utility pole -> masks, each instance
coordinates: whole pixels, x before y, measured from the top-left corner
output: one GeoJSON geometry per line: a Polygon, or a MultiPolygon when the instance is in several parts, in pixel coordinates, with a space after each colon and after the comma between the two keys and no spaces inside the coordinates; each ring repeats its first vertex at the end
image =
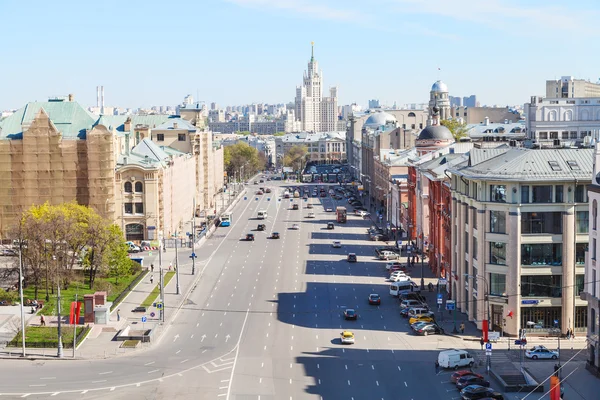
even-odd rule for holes
{"type": "Polygon", "coordinates": [[[191,256],[192,260],[192,275],[195,275],[195,261],[196,257],[195,252],[196,229],[195,225],[196,203],[195,198],[194,197],[193,202],[193,209],[194,209],[192,221],[192,236],[191,234],[192,240],[192,252],[191,256]]]}
{"type": "Polygon", "coordinates": [[[176,279],[176,294],[179,295],[180,293],[179,271],[178,260],[178,244],[177,246],[178,236],[176,231],[175,236],[175,259],[176,279]]]}
{"type": "MultiPolygon", "coordinates": [[[[75,358],[76,344],[77,332],[76,330],[78,321],[77,320],[77,313],[75,309],[74,313],[73,336],[73,353],[72,357],[75,358]]],[[[76,292],[75,297],[75,303],[77,303],[78,299],[78,295],[76,292]]]]}
{"type": "Polygon", "coordinates": [[[59,358],[63,358],[63,349],[61,326],[61,303],[60,286],[60,282],[57,286],[58,291],[57,292],[57,305],[58,327],[58,331],[57,332],[58,336],[58,340],[57,357],[59,358]]]}
{"type": "Polygon", "coordinates": [[[163,322],[164,322],[164,299],[165,301],[164,292],[163,270],[162,267],[162,255],[164,243],[164,237],[162,237],[162,239],[163,243],[161,245],[161,241],[159,238],[159,250],[158,248],[159,256],[159,274],[160,296],[160,302],[162,303],[162,307],[159,309],[160,313],[160,315],[159,319],[163,322]]]}
{"type": "Polygon", "coordinates": [[[22,242],[23,241],[19,240],[19,288],[20,304],[21,322],[22,344],[22,357],[26,357],[25,327],[24,307],[23,296],[23,286],[24,280],[23,273],[22,250],[22,242]]]}

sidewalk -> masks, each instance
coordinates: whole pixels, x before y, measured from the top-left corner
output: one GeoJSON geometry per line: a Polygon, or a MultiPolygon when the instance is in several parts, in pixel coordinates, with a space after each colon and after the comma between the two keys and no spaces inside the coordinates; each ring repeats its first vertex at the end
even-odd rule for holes
{"type": "MultiPolygon", "coordinates": [[[[158,251],[153,251],[151,256],[143,252],[145,266],[148,270],[146,274],[123,301],[114,309],[106,325],[98,325],[90,324],[92,328],[89,334],[77,348],[75,354],[75,358],[86,359],[108,358],[147,349],[159,340],[162,333],[188,297],[190,292],[200,278],[203,265],[200,260],[208,258],[215,248],[203,246],[207,239],[203,237],[195,243],[195,250],[197,255],[196,264],[196,275],[191,275],[192,265],[190,258],[191,248],[178,249],[180,295],[176,294],[177,278],[175,274],[164,290],[165,323],[159,321],[160,313],[156,307],[150,306],[145,313],[133,313],[133,309],[141,304],[159,283],[158,251]],[[120,348],[122,342],[113,340],[117,333],[128,326],[133,330],[147,330],[152,329],[151,343],[140,343],[136,349],[120,348]],[[150,264],[154,264],[154,272],[150,271],[150,264]],[[150,284],[150,278],[153,274],[154,282],[150,284]],[[146,322],[142,322],[142,316],[146,316],[146,322]],[[118,309],[120,318],[116,317],[118,309]]],[[[26,348],[26,359],[35,359],[56,358],[57,348],[50,349],[26,348]]],[[[175,249],[168,248],[162,254],[163,275],[168,272],[169,262],[175,270],[175,249]]],[[[5,348],[0,353],[0,358],[21,358],[21,348],[5,348]]],[[[225,209],[233,208],[245,195],[245,190],[242,190],[225,209]]],[[[57,326],[57,316],[45,316],[47,326],[57,326]]],[[[63,329],[73,329],[72,325],[65,324],[68,319],[68,315],[62,317],[63,329]]],[[[37,316],[29,320],[29,325],[39,325],[41,319],[37,316]]],[[[72,359],[72,349],[64,349],[64,359],[72,359]]]]}

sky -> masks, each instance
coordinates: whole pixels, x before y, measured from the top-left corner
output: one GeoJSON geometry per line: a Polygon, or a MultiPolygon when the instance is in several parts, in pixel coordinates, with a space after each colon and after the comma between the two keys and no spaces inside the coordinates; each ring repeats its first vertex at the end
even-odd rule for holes
{"type": "Polygon", "coordinates": [[[446,83],[452,96],[476,95],[482,104],[514,105],[528,102],[531,95],[545,95],[545,80],[568,75],[596,82],[600,76],[599,30],[595,26],[600,19],[600,3],[596,0],[559,1],[552,0],[205,0],[168,2],[151,0],[101,1],[62,0],[57,2],[0,0],[0,110],[19,108],[28,102],[72,94],[85,107],[96,104],[96,85],[105,86],[105,105],[132,108],[179,104],[188,93],[198,101],[215,102],[222,106],[257,102],[282,103],[292,102],[310,56],[311,41],[315,41],[315,56],[323,71],[325,87],[338,86],[338,104],[367,104],[368,99],[378,99],[388,104],[420,103],[428,101],[430,86],[439,78],[446,83]]]}

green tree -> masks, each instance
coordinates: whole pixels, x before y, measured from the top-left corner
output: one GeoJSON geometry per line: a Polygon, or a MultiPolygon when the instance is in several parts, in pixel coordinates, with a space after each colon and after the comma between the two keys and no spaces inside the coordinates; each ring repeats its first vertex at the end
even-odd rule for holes
{"type": "Polygon", "coordinates": [[[119,227],[102,218],[96,214],[89,222],[88,229],[88,244],[89,248],[83,260],[83,265],[88,275],[89,288],[92,289],[97,275],[106,271],[108,262],[111,254],[118,245],[123,242],[123,234],[119,227]]]}
{"type": "Polygon", "coordinates": [[[115,284],[118,284],[118,278],[130,275],[132,268],[132,263],[135,262],[131,260],[128,255],[128,247],[124,242],[119,242],[113,246],[107,257],[107,275],[110,277],[115,278],[115,284]]]}
{"type": "Polygon", "coordinates": [[[284,154],[283,165],[287,167],[291,167],[294,171],[298,171],[303,168],[306,158],[308,154],[308,150],[307,146],[301,145],[294,145],[284,154]]]}
{"type": "Polygon", "coordinates": [[[459,141],[462,138],[467,136],[468,129],[466,123],[454,119],[450,120],[447,119],[442,121],[439,123],[449,129],[453,136],[455,141],[459,141]]]}
{"type": "Polygon", "coordinates": [[[272,135],[274,136],[285,136],[286,133],[284,132],[276,132],[276,133],[272,135]]]}
{"type": "Polygon", "coordinates": [[[245,142],[240,141],[236,144],[224,147],[224,160],[225,166],[228,176],[234,176],[234,173],[240,174],[240,168],[244,166],[244,174],[249,175],[253,174],[265,168],[265,159],[260,157],[258,150],[252,147],[245,142]]]}

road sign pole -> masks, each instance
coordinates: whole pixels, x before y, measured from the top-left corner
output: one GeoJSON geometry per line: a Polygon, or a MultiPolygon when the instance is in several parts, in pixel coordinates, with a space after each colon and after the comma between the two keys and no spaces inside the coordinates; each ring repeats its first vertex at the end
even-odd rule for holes
{"type": "Polygon", "coordinates": [[[196,202],[194,197],[193,204],[193,209],[192,230],[192,254],[194,255],[192,258],[192,275],[195,275],[195,247],[196,233],[195,222],[196,206],[196,202]]]}

